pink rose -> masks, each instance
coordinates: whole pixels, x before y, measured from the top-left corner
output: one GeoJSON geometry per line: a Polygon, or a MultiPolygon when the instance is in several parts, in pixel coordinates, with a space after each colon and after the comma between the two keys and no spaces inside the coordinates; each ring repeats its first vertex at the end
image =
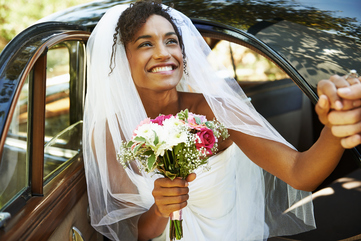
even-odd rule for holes
{"type": "Polygon", "coordinates": [[[196,144],[197,149],[199,149],[202,147],[206,148],[208,154],[212,154],[211,149],[216,141],[216,139],[214,135],[212,130],[208,128],[202,128],[197,134],[199,138],[199,142],[197,143],[196,144]]]}
{"type": "Polygon", "coordinates": [[[193,124],[197,124],[194,117],[191,115],[189,115],[187,121],[189,122],[187,123],[193,124]]]}
{"type": "Polygon", "coordinates": [[[163,125],[164,120],[168,119],[172,117],[171,113],[170,115],[166,115],[165,117],[165,115],[161,115],[157,117],[156,118],[151,120],[152,123],[155,123],[159,125],[163,125]]]}

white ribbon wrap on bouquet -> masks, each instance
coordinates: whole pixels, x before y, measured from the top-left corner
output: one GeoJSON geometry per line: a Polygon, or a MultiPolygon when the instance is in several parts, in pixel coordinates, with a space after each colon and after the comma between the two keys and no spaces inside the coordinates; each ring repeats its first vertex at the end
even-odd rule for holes
{"type": "Polygon", "coordinates": [[[183,220],[182,215],[182,209],[177,211],[172,212],[171,216],[171,220],[183,220]]]}

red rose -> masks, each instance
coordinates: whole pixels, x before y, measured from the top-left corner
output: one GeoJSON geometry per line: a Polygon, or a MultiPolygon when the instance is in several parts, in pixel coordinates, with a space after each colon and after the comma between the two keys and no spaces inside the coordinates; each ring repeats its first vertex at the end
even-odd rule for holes
{"type": "Polygon", "coordinates": [[[171,113],[170,115],[166,115],[165,117],[165,115],[161,115],[157,117],[156,118],[151,120],[152,123],[157,123],[159,125],[163,125],[163,121],[172,117],[171,113]]]}
{"type": "Polygon", "coordinates": [[[213,147],[216,140],[212,130],[207,128],[202,128],[197,134],[199,138],[198,142],[196,144],[197,149],[199,149],[202,147],[206,148],[208,154],[212,154],[211,149],[213,147]]]}

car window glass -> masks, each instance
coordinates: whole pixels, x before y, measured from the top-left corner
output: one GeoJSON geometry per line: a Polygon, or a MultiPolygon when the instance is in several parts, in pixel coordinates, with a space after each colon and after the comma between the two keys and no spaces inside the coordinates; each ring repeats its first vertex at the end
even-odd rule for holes
{"type": "Polygon", "coordinates": [[[45,146],[44,153],[44,178],[48,177],[61,166],[73,157],[78,154],[81,148],[80,144],[81,132],[81,122],[71,123],[70,109],[71,101],[70,87],[72,82],[76,81],[76,78],[71,79],[70,62],[71,53],[73,45],[68,42],[60,44],[49,49],[47,56],[47,69],[46,92],[45,133],[44,142],[45,146]]]}
{"type": "Polygon", "coordinates": [[[22,88],[12,118],[5,142],[0,163],[0,209],[2,209],[12,198],[17,196],[25,188],[29,186],[28,166],[27,149],[27,143],[28,135],[27,137],[28,123],[28,99],[29,81],[28,77],[22,88]]]}
{"type": "Polygon", "coordinates": [[[236,79],[255,108],[284,138],[299,150],[305,150],[313,144],[313,137],[312,112],[313,108],[309,100],[282,69],[281,69],[270,60],[262,55],[259,50],[251,49],[236,43],[223,40],[218,40],[213,38],[205,37],[205,39],[212,49],[211,58],[221,62],[225,66],[226,74],[222,70],[220,74],[224,77],[232,77],[236,79]]]}
{"type": "Polygon", "coordinates": [[[285,73],[272,62],[258,53],[248,48],[241,45],[224,40],[218,41],[214,45],[214,39],[206,38],[208,43],[213,43],[212,50],[212,58],[221,63],[225,66],[227,70],[229,75],[235,79],[240,82],[261,82],[278,80],[286,78],[289,78],[286,73],[285,73]]]}

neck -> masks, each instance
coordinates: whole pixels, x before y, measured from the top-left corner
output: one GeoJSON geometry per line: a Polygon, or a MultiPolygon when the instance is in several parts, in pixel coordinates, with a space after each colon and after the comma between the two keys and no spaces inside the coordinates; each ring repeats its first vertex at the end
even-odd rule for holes
{"type": "Polygon", "coordinates": [[[177,113],[181,110],[180,105],[180,97],[178,93],[175,89],[163,92],[158,92],[154,93],[150,91],[146,91],[148,92],[144,94],[139,93],[144,107],[146,111],[148,117],[152,118],[156,118],[159,114],[164,114],[166,115],[171,114],[175,115],[177,113]]]}

